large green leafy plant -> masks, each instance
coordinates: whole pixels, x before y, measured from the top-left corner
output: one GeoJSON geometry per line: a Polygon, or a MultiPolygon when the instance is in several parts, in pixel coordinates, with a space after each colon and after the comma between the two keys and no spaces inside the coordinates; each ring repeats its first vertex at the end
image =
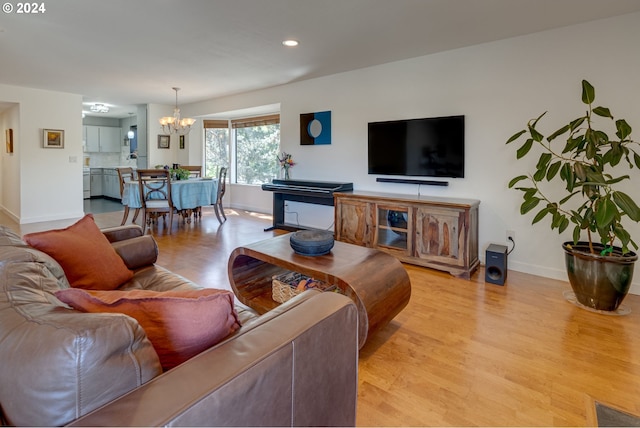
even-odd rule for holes
{"type": "Polygon", "coordinates": [[[546,112],[528,122],[527,128],[516,133],[508,140],[507,144],[525,138],[524,144],[517,150],[517,159],[524,158],[536,144],[542,149],[535,170],[532,174],[516,176],[509,183],[509,188],[514,188],[522,192],[523,200],[519,211],[524,215],[537,208],[538,210],[533,219],[532,225],[549,216],[552,228],[561,233],[573,223],[573,244],[579,242],[583,230],[587,232],[590,251],[595,253],[592,234],[599,236],[599,241],[604,247],[602,254],[612,253],[616,237],[621,244],[622,253],[628,253],[630,244],[637,250],[637,245],[623,225],[623,220],[627,218],[635,222],[640,221],[640,208],[628,194],[614,188],[618,184],[631,178],[628,174],[614,175],[640,166],[640,155],[631,147],[638,144],[631,139],[632,127],[623,119],[615,119],[608,108],[599,106],[594,108],[595,89],[588,81],[582,80],[582,101],[587,107],[586,113],[570,122],[546,137],[535,128],[546,112]],[[567,195],[558,201],[548,198],[541,187],[542,182],[557,182],[558,178],[564,183],[567,195]],[[615,122],[615,139],[611,139],[607,133],[594,127],[595,115],[615,122]],[[564,136],[564,144],[552,144],[560,136],[564,136]],[[577,198],[583,199],[576,203],[577,198]]]}

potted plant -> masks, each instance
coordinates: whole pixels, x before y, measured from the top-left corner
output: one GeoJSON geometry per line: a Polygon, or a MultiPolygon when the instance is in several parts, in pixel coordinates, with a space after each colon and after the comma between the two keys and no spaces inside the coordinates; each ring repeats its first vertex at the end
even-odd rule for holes
{"type": "Polygon", "coordinates": [[[528,122],[527,127],[510,137],[507,144],[524,138],[524,144],[517,150],[516,157],[520,159],[531,153],[531,149],[536,146],[542,150],[533,173],[514,177],[508,185],[522,192],[523,200],[519,211],[524,215],[537,209],[532,225],[547,217],[552,228],[562,233],[573,223],[573,240],[563,244],[568,277],[577,301],[588,308],[606,311],[615,311],[628,292],[637,255],[629,249],[631,245],[636,251],[638,247],[623,223],[640,221],[640,209],[633,198],[619,189],[619,184],[631,179],[626,171],[640,166],[640,156],[634,149],[638,143],[631,139],[632,127],[623,119],[615,120],[609,109],[601,106],[593,107],[595,91],[590,82],[582,80],[582,101],[587,107],[585,114],[569,122],[546,138],[537,128],[539,121],[547,112],[528,122]],[[611,138],[606,132],[595,127],[595,117],[611,120],[615,125],[615,138],[611,138]],[[564,188],[561,199],[551,198],[549,188],[561,182],[564,188]],[[561,135],[564,144],[553,143],[561,135]]]}
{"type": "Polygon", "coordinates": [[[155,165],[155,169],[165,169],[170,171],[171,178],[177,180],[185,180],[189,179],[190,175],[191,174],[189,170],[181,168],[179,165],[174,163],[172,168],[167,165],[155,165]]]}

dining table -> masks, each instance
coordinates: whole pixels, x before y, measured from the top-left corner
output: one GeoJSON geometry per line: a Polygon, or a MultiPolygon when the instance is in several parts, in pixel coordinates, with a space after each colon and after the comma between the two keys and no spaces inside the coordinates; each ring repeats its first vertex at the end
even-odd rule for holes
{"type": "MultiPolygon", "coordinates": [[[[187,222],[191,222],[191,214],[199,213],[201,207],[214,204],[217,198],[218,178],[191,178],[184,180],[171,180],[171,198],[175,209],[183,218],[187,222]]],[[[142,208],[142,203],[138,180],[125,180],[123,189],[122,200],[122,204],[129,207],[131,209],[142,208]]]]}

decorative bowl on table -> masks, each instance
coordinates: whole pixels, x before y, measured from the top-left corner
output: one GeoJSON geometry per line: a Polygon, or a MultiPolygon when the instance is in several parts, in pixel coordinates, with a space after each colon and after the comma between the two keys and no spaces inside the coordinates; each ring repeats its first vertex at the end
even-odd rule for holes
{"type": "Polygon", "coordinates": [[[334,245],[334,237],[332,232],[320,230],[301,230],[291,234],[290,239],[290,244],[293,250],[298,254],[308,256],[315,256],[324,255],[330,252],[334,245]]]}

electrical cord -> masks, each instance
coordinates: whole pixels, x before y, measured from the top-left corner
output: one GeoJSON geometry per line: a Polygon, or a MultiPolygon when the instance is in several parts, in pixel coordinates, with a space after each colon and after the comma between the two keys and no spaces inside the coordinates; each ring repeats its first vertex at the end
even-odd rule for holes
{"type": "Polygon", "coordinates": [[[508,251],[507,255],[509,255],[515,248],[515,242],[513,238],[514,237],[509,236],[508,239],[513,245],[513,246],[510,251],[508,251]]]}
{"type": "MultiPolygon", "coordinates": [[[[285,205],[285,213],[288,214],[294,214],[295,216],[295,218],[296,226],[300,226],[299,219],[299,215],[297,211],[290,211],[287,205],[285,205]]],[[[334,225],[335,223],[335,219],[328,227],[323,230],[330,230],[334,225]]]]}

